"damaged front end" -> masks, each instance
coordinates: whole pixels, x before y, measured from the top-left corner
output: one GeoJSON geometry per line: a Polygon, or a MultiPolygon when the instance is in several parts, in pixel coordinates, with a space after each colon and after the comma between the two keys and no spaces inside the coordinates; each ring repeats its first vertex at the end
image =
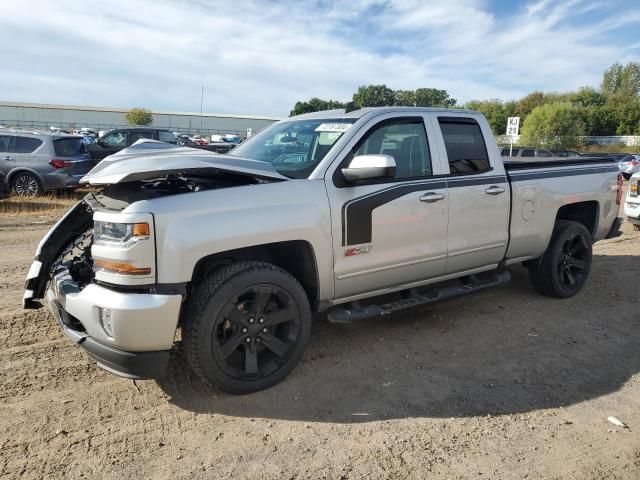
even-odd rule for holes
{"type": "Polygon", "coordinates": [[[40,300],[44,297],[48,284],[56,273],[64,266],[75,281],[80,285],[84,285],[90,282],[93,274],[90,259],[93,209],[86,198],[69,210],[51,229],[40,242],[33,262],[28,272],[23,299],[23,306],[27,309],[37,309],[42,307],[40,300]]]}

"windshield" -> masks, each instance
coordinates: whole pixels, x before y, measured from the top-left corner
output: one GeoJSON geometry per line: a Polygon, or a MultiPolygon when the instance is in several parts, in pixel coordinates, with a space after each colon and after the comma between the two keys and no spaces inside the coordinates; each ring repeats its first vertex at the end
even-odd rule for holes
{"type": "Polygon", "coordinates": [[[271,163],[279,173],[292,178],[307,178],[336,142],[342,135],[357,119],[327,119],[301,120],[277,123],[265,129],[231,151],[230,155],[271,163]]]}

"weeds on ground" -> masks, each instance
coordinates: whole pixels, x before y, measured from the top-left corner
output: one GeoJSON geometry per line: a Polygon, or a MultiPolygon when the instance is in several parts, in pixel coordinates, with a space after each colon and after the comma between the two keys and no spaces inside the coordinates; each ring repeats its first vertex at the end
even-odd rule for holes
{"type": "Polygon", "coordinates": [[[38,216],[60,216],[81,199],[88,192],[84,191],[77,191],[68,193],[50,193],[45,195],[34,197],[29,197],[11,196],[5,199],[0,200],[0,215],[6,215],[18,217],[27,217],[35,214],[38,216]]]}

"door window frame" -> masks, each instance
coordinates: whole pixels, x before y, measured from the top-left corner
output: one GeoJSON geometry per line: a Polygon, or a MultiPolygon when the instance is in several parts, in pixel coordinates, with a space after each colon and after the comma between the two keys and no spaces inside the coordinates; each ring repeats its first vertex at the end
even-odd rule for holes
{"type": "MultiPolygon", "coordinates": [[[[439,139],[442,143],[442,159],[446,163],[447,177],[456,177],[472,175],[481,175],[494,172],[495,168],[494,161],[487,146],[486,137],[482,123],[477,121],[473,116],[465,115],[443,115],[435,113],[433,116],[434,127],[436,127],[439,134],[439,139]],[[446,147],[446,141],[440,126],[440,119],[444,119],[448,123],[472,124],[478,127],[482,140],[486,156],[489,163],[489,168],[480,171],[462,172],[451,172],[449,159],[446,147]]],[[[502,158],[500,150],[498,151],[499,157],[502,158]]]]}
{"type": "Polygon", "coordinates": [[[434,179],[442,176],[442,167],[437,149],[433,140],[434,135],[427,114],[423,113],[409,112],[404,114],[397,112],[390,112],[379,117],[375,117],[367,122],[362,129],[363,133],[354,136],[332,163],[324,177],[331,176],[333,185],[337,188],[351,188],[363,186],[405,183],[428,179],[434,179]],[[374,130],[382,126],[396,122],[407,123],[421,122],[424,129],[431,163],[432,175],[400,178],[378,179],[351,184],[345,181],[341,171],[353,157],[353,153],[374,130]]]}

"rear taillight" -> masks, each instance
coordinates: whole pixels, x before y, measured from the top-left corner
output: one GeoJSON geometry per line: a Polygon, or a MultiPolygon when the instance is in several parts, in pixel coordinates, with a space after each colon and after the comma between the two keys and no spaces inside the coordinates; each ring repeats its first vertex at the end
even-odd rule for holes
{"type": "Polygon", "coordinates": [[[635,159],[630,162],[632,166],[636,166],[640,164],[640,161],[635,159]]]}
{"type": "Polygon", "coordinates": [[[54,168],[61,168],[70,167],[73,163],[70,161],[58,159],[54,159],[49,162],[54,168]]]}
{"type": "Polygon", "coordinates": [[[621,204],[623,189],[623,175],[619,172],[617,179],[617,189],[616,204],[619,205],[621,204]]]}

